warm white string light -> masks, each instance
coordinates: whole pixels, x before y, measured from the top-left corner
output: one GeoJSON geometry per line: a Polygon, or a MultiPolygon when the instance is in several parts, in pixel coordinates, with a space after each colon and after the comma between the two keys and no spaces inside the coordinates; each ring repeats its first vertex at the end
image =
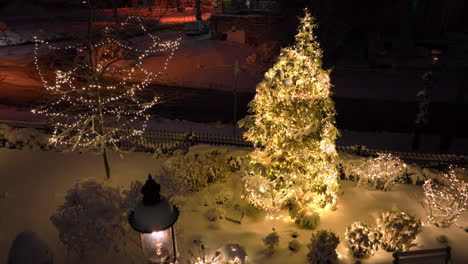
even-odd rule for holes
{"type": "Polygon", "coordinates": [[[34,64],[51,102],[38,109],[31,110],[33,113],[45,115],[53,121],[55,129],[50,140],[51,144],[70,145],[74,148],[93,147],[108,143],[118,148],[118,141],[142,135],[147,126],[147,121],[150,117],[148,110],[155,106],[159,101],[158,96],[146,101],[144,97],[144,90],[166,70],[169,62],[180,45],[180,39],[164,41],[148,31],[139,18],[130,16],[125,22],[120,23],[118,27],[105,27],[102,31],[103,38],[94,43],[90,42],[82,46],[73,44],[61,45],[53,45],[49,42],[35,37],[34,64]],[[42,68],[40,61],[41,48],[50,51],[71,51],[76,54],[75,59],[82,59],[72,67],[56,70],[51,78],[42,68]],[[133,47],[121,40],[113,37],[114,30],[121,30],[136,25],[150,40],[150,44],[145,48],[133,47]],[[159,71],[155,73],[142,67],[144,59],[159,52],[168,54],[159,71]],[[115,66],[116,61],[124,60],[126,54],[138,53],[135,63],[124,68],[115,66]],[[102,122],[105,126],[104,130],[99,128],[102,122]]]}
{"type": "MultiPolygon", "coordinates": [[[[468,183],[462,180],[457,174],[456,170],[451,166],[448,173],[444,173],[440,180],[436,180],[430,179],[425,181],[423,187],[425,195],[426,206],[429,221],[439,227],[448,227],[457,220],[463,211],[465,211],[468,205],[468,183]]],[[[459,170],[464,171],[464,169],[460,169],[459,170]]]]}

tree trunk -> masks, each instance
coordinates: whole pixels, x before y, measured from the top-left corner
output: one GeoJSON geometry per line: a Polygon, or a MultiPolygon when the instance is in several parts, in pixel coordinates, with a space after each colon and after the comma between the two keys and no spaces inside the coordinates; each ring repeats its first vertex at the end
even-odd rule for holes
{"type": "Polygon", "coordinates": [[[118,7],[116,1],[117,0],[112,0],[113,15],[115,23],[118,23],[118,7]]]}
{"type": "Polygon", "coordinates": [[[109,179],[110,179],[110,168],[107,156],[107,151],[105,146],[102,146],[102,155],[104,163],[105,170],[106,174],[106,178],[109,179]]]}
{"type": "Polygon", "coordinates": [[[196,4],[196,20],[198,21],[202,21],[202,15],[201,4],[201,0],[195,0],[196,4]]]}

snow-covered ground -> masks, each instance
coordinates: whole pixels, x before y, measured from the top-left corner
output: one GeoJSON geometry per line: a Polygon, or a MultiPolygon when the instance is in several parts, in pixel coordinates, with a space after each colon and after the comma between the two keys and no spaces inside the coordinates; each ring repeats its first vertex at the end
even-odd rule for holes
{"type": "MultiPolygon", "coordinates": [[[[67,250],[59,241],[57,232],[49,218],[63,201],[66,192],[77,180],[91,177],[103,179],[105,177],[101,157],[92,153],[73,153],[49,151],[16,150],[0,148],[0,209],[3,213],[0,217],[0,262],[5,263],[13,239],[22,231],[29,230],[35,232],[52,249],[54,256],[54,263],[83,263],[74,255],[67,256],[67,250]]],[[[221,219],[214,222],[207,220],[205,213],[215,206],[212,199],[217,196],[235,193],[240,188],[237,174],[232,174],[225,183],[213,184],[199,192],[188,196],[181,208],[181,216],[176,226],[178,236],[180,263],[186,263],[189,249],[194,250],[192,240],[200,239],[206,247],[207,256],[211,256],[215,250],[228,243],[238,243],[245,247],[250,263],[261,264],[307,263],[306,252],[306,245],[314,231],[298,229],[293,223],[280,220],[269,220],[264,216],[245,216],[240,224],[221,219]],[[273,227],[280,236],[279,247],[271,257],[266,257],[262,252],[265,248],[261,239],[271,232],[273,227]],[[302,248],[297,252],[291,252],[287,246],[293,232],[297,232],[302,248]]],[[[447,228],[438,228],[426,222],[426,213],[422,206],[423,193],[421,186],[399,184],[394,190],[388,192],[367,190],[355,186],[355,182],[341,181],[344,193],[339,199],[336,211],[322,212],[319,228],[331,230],[339,236],[341,242],[337,248],[341,263],[354,263],[355,259],[347,255],[344,243],[344,231],[353,221],[364,221],[373,224],[379,213],[384,210],[402,210],[423,220],[424,226],[416,241],[418,245],[412,249],[426,249],[448,246],[437,241],[437,236],[446,235],[453,254],[453,263],[467,263],[468,253],[465,249],[468,241],[468,233],[454,225],[447,228]]],[[[148,173],[157,174],[165,158],[156,159],[149,153],[128,153],[123,155],[123,159],[116,153],[110,152],[111,176],[109,183],[114,186],[128,188],[131,182],[136,180],[144,181],[148,173]]],[[[99,257],[95,256],[89,259],[89,263],[130,263],[128,258],[110,253],[100,252],[99,257]]],[[[391,254],[380,249],[375,255],[362,263],[391,263],[391,254]]],[[[464,212],[457,224],[464,228],[468,227],[468,213],[464,212]]],[[[190,151],[205,151],[214,147],[199,146],[190,151]]]]}

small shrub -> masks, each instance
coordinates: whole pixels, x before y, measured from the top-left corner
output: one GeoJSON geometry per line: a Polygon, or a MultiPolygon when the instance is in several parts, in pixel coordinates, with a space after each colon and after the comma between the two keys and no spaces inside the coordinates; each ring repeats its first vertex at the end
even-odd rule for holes
{"type": "Polygon", "coordinates": [[[320,215],[316,212],[313,210],[309,208],[305,208],[298,212],[296,219],[295,217],[295,222],[299,227],[307,229],[315,229],[318,225],[320,222],[320,215]]]}
{"type": "Polygon", "coordinates": [[[309,264],[318,264],[331,263],[336,261],[337,257],[336,248],[339,243],[339,238],[333,232],[324,230],[320,230],[313,234],[312,233],[311,242],[307,246],[309,250],[307,256],[309,264]]]}
{"type": "Polygon", "coordinates": [[[265,243],[266,249],[264,252],[265,255],[269,256],[273,255],[275,251],[279,244],[279,236],[277,232],[273,230],[273,232],[269,234],[261,240],[265,243]]]}
{"type": "Polygon", "coordinates": [[[225,179],[230,174],[232,169],[229,160],[230,156],[227,151],[213,150],[208,151],[189,153],[182,155],[176,155],[166,160],[162,167],[161,174],[157,177],[161,184],[170,191],[172,187],[174,193],[182,193],[198,191],[212,183],[219,182],[225,179]]]}
{"type": "Polygon", "coordinates": [[[267,248],[272,248],[272,249],[276,248],[279,244],[279,236],[277,232],[275,231],[273,231],[273,232],[269,234],[265,237],[262,240],[267,248]]]}
{"type": "Polygon", "coordinates": [[[397,251],[407,251],[412,247],[416,245],[414,241],[416,237],[422,230],[422,225],[420,220],[416,220],[415,217],[410,216],[404,212],[390,211],[382,213],[380,218],[377,219],[377,225],[379,230],[382,234],[381,244],[383,249],[390,252],[397,251]]]}
{"type": "Polygon", "coordinates": [[[288,244],[288,249],[292,251],[293,252],[298,252],[300,250],[301,246],[300,242],[296,239],[291,240],[288,244]]]}
{"type": "Polygon", "coordinates": [[[464,181],[458,176],[456,171],[454,168],[450,168],[449,172],[444,174],[442,180],[426,180],[423,186],[425,197],[426,208],[428,212],[428,217],[429,221],[438,227],[447,227],[456,221],[462,212],[465,211],[468,204],[468,183],[464,181]]]}
{"type": "Polygon", "coordinates": [[[367,257],[374,254],[377,249],[378,249],[382,235],[378,230],[376,230],[361,222],[355,222],[346,229],[345,236],[347,246],[350,251],[354,257],[358,258],[362,258],[367,257]]]}
{"type": "Polygon", "coordinates": [[[60,241],[70,250],[83,257],[85,253],[97,247],[102,247],[107,250],[114,248],[118,248],[118,244],[124,236],[125,231],[123,226],[125,219],[124,213],[121,208],[121,199],[120,190],[99,181],[92,179],[86,179],[75,184],[66,194],[64,204],[60,205],[50,219],[54,226],[58,229],[60,241]]]}

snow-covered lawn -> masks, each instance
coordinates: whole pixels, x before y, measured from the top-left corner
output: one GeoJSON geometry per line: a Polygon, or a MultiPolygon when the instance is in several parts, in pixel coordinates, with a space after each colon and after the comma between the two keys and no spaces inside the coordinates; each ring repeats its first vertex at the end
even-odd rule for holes
{"type": "MultiPolygon", "coordinates": [[[[0,263],[6,263],[9,249],[14,238],[22,231],[29,230],[37,233],[48,245],[54,253],[54,263],[82,263],[75,255],[67,256],[67,250],[59,241],[57,231],[49,219],[55,211],[57,206],[62,204],[67,190],[80,179],[92,177],[101,179],[105,177],[102,161],[99,155],[91,153],[74,153],[50,151],[19,150],[0,148],[0,209],[3,213],[0,217],[0,263]]],[[[245,216],[240,224],[229,221],[225,218],[210,222],[206,216],[206,212],[215,207],[223,210],[222,206],[215,203],[215,197],[230,195],[235,197],[241,188],[237,174],[233,173],[225,182],[213,184],[199,192],[189,195],[181,204],[181,216],[176,226],[178,236],[180,263],[186,263],[189,249],[195,250],[192,241],[199,238],[206,247],[206,252],[209,256],[225,244],[233,242],[241,244],[245,248],[251,263],[283,264],[288,263],[307,263],[307,244],[314,231],[298,229],[294,223],[277,220],[266,219],[266,215],[257,214],[245,216]],[[261,239],[271,232],[273,227],[280,236],[280,245],[271,257],[267,257],[262,253],[265,248],[261,239]],[[297,232],[301,247],[298,252],[292,252],[287,248],[293,232],[297,232]]],[[[468,233],[455,225],[442,229],[427,223],[425,210],[422,206],[423,191],[421,186],[401,184],[389,192],[367,190],[357,187],[354,182],[340,181],[344,194],[339,198],[337,211],[321,212],[321,220],[317,229],[328,229],[336,233],[341,240],[338,248],[340,263],[354,263],[354,259],[347,255],[344,243],[345,228],[355,221],[364,221],[373,225],[379,213],[385,210],[402,210],[424,221],[423,231],[417,237],[418,246],[412,249],[445,247],[435,239],[441,235],[446,235],[453,252],[453,263],[466,263],[468,256],[465,245],[468,241],[468,233]]],[[[132,181],[138,180],[143,182],[149,173],[157,175],[166,158],[155,159],[151,153],[128,153],[123,155],[123,160],[118,153],[111,152],[110,159],[112,177],[110,181],[111,185],[127,189],[132,181]]],[[[128,258],[104,252],[98,257],[92,257],[90,263],[131,263],[128,258]]],[[[362,263],[391,263],[391,254],[380,249],[375,255],[362,263]]],[[[457,223],[461,227],[468,228],[468,213],[464,212],[457,223]]],[[[188,152],[213,150],[215,147],[199,146],[188,152]]],[[[236,214],[225,207],[227,216],[236,214]]],[[[241,153],[249,150],[229,148],[241,153]]]]}

